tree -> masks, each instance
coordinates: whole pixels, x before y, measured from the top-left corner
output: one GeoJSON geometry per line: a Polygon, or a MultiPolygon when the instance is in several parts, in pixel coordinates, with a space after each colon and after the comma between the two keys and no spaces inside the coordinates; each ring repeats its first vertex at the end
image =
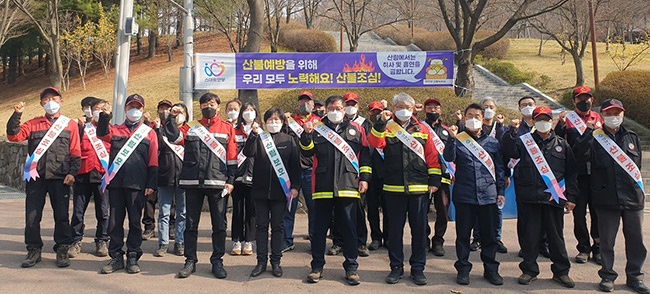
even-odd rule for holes
{"type": "MultiPolygon", "coordinates": [[[[61,41],[67,43],[67,50],[70,50],[69,54],[74,62],[76,63],[78,71],[82,81],[83,89],[86,90],[86,84],[85,79],[88,66],[93,57],[93,49],[91,40],[94,36],[95,24],[91,22],[86,22],[85,24],[76,26],[72,32],[62,32],[61,41]]],[[[81,23],[81,21],[77,19],[76,23],[81,23]]],[[[69,79],[68,81],[68,88],[69,86],[69,79]]]]}
{"type": "Polygon", "coordinates": [[[267,29],[269,34],[269,38],[270,42],[271,52],[277,52],[280,32],[280,25],[282,18],[282,11],[285,6],[288,7],[289,0],[264,0],[265,12],[265,16],[267,23],[267,29]]]}
{"type": "Polygon", "coordinates": [[[640,63],[644,61],[650,53],[650,41],[646,41],[639,44],[625,46],[625,44],[612,44],[613,50],[608,51],[608,54],[616,66],[620,71],[624,71],[631,67],[640,63]]]}
{"type": "Polygon", "coordinates": [[[508,18],[493,34],[482,40],[475,40],[475,34],[486,19],[484,14],[488,0],[438,0],[439,7],[446,26],[455,43],[457,52],[456,56],[457,74],[455,82],[455,94],[461,97],[472,96],[474,91],[473,64],[476,53],[486,48],[500,39],[520,21],[532,18],[560,7],[569,0],[553,0],[547,5],[540,5],[541,0],[531,0],[504,2],[501,15],[508,18]],[[507,11],[514,11],[510,14],[504,13],[507,11]]]}
{"type": "MultiPolygon", "coordinates": [[[[246,44],[247,40],[249,17],[249,9],[245,0],[195,0],[194,3],[196,7],[197,11],[196,15],[207,20],[209,28],[215,28],[225,36],[232,52],[237,52],[242,50],[246,44]]],[[[262,1],[262,15],[260,21],[263,26],[264,14],[264,6],[262,1]]]]}
{"type": "MultiPolygon", "coordinates": [[[[0,0],[0,47],[5,44],[7,40],[27,34],[28,31],[26,25],[29,21],[21,15],[19,9],[15,5],[11,5],[13,1],[9,0],[0,0]]],[[[31,4],[27,1],[23,0],[19,0],[23,6],[31,4]]]]}
{"type": "Polygon", "coordinates": [[[116,24],[112,22],[110,16],[109,18],[100,6],[100,12],[99,19],[94,32],[92,40],[91,38],[92,47],[94,48],[93,53],[95,57],[101,64],[106,78],[108,78],[108,71],[112,61],[116,46],[116,24]]]}
{"type": "Polygon", "coordinates": [[[302,2],[302,9],[304,17],[306,28],[311,29],[313,28],[313,24],[314,20],[318,15],[318,11],[323,1],[324,0],[301,0],[302,2]]]}
{"type": "MultiPolygon", "coordinates": [[[[264,21],[264,4],[263,0],[247,0],[249,11],[250,21],[247,40],[242,52],[258,52],[260,51],[263,39],[264,21]]],[[[239,90],[239,99],[244,102],[252,102],[259,110],[259,102],[257,94],[257,90],[239,90]]]]}

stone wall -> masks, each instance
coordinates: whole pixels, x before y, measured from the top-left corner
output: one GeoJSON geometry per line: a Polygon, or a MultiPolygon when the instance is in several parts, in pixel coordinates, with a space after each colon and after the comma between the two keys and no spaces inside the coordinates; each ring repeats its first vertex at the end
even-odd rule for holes
{"type": "Polygon", "coordinates": [[[0,184],[1,184],[24,191],[25,183],[22,178],[24,166],[27,154],[27,142],[19,143],[8,142],[5,138],[0,138],[0,184]]]}

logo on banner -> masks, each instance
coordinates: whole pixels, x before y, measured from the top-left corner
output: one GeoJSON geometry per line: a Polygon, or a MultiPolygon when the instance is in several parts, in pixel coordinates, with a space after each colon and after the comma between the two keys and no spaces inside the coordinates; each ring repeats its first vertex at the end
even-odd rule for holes
{"type": "Polygon", "coordinates": [[[205,64],[204,70],[205,74],[209,77],[218,77],[222,75],[225,72],[226,68],[224,64],[224,62],[218,63],[217,63],[216,59],[213,59],[212,63],[210,65],[207,61],[205,64]]]}

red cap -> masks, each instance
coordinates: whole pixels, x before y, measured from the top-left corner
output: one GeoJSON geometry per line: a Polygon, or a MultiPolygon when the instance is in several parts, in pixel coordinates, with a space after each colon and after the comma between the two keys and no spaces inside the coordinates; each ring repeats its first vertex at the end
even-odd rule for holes
{"type": "Polygon", "coordinates": [[[163,100],[162,100],[158,103],[157,107],[159,107],[165,105],[172,107],[173,106],[172,102],[166,99],[163,100]]]}
{"type": "Polygon", "coordinates": [[[587,94],[591,97],[593,97],[592,93],[590,88],[586,86],[580,86],[573,89],[573,98],[575,98],[580,95],[583,94],[587,94]]]}
{"type": "Polygon", "coordinates": [[[546,115],[551,118],[553,117],[552,114],[552,110],[549,108],[545,106],[537,106],[533,111],[533,119],[536,118],[541,115],[546,115]]]}
{"type": "Polygon", "coordinates": [[[344,94],[343,97],[344,98],[346,103],[350,101],[354,101],[354,102],[358,103],[359,101],[358,95],[352,92],[348,92],[344,94]]]}
{"type": "Polygon", "coordinates": [[[624,109],[623,104],[620,100],[616,99],[609,99],[602,102],[600,112],[605,111],[609,109],[616,108],[625,111],[625,107],[624,109]]]}
{"type": "Polygon", "coordinates": [[[298,100],[300,100],[306,97],[310,99],[311,100],[313,100],[313,96],[311,92],[307,91],[305,91],[301,92],[298,96],[298,100]]]}
{"type": "Polygon", "coordinates": [[[436,103],[436,104],[441,106],[441,102],[437,99],[435,98],[430,98],[426,100],[423,105],[425,106],[431,103],[436,103]]]}
{"type": "Polygon", "coordinates": [[[144,98],[138,94],[133,94],[129,96],[128,96],[125,103],[125,106],[133,103],[140,104],[140,106],[144,106],[144,98]]]}
{"type": "Polygon", "coordinates": [[[57,88],[53,87],[46,87],[40,94],[40,99],[43,99],[44,96],[49,93],[54,94],[58,96],[61,96],[61,94],[59,90],[57,88]]]}
{"type": "Polygon", "coordinates": [[[378,110],[383,111],[384,109],[383,104],[379,101],[372,101],[368,106],[368,111],[378,110]]]}

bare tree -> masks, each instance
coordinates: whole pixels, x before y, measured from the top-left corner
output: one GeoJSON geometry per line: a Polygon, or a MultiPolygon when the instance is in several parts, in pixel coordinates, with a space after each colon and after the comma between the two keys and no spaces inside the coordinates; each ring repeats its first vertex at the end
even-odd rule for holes
{"type": "MultiPolygon", "coordinates": [[[[248,32],[249,14],[247,4],[245,0],[195,0],[194,3],[197,9],[197,16],[206,19],[207,26],[210,28],[215,28],[225,36],[232,52],[242,51],[245,46],[248,32]]],[[[260,21],[263,25],[264,15],[264,6],[262,2],[262,18],[260,21]]]]}
{"type": "MultiPolygon", "coordinates": [[[[0,0],[0,47],[5,44],[8,40],[25,35],[27,32],[25,25],[30,21],[22,15],[16,5],[13,5],[11,0],[0,0]]],[[[32,4],[25,0],[19,0],[23,6],[28,5],[32,4]]]]}
{"type": "MultiPolygon", "coordinates": [[[[250,21],[247,40],[242,52],[258,52],[260,51],[263,39],[264,23],[264,0],[247,0],[249,9],[250,21]]],[[[257,90],[239,90],[239,99],[244,102],[252,102],[259,110],[259,102],[257,92],[257,90]]]]}
{"type": "Polygon", "coordinates": [[[285,8],[288,10],[288,3],[291,0],[264,0],[266,22],[267,22],[266,28],[268,32],[270,42],[271,52],[277,52],[279,40],[280,30],[280,25],[282,18],[282,13],[285,8]]]}
{"type": "Polygon", "coordinates": [[[305,24],[308,29],[312,29],[314,20],[318,15],[318,11],[321,6],[321,5],[324,0],[302,0],[302,11],[304,16],[305,24]]]}

